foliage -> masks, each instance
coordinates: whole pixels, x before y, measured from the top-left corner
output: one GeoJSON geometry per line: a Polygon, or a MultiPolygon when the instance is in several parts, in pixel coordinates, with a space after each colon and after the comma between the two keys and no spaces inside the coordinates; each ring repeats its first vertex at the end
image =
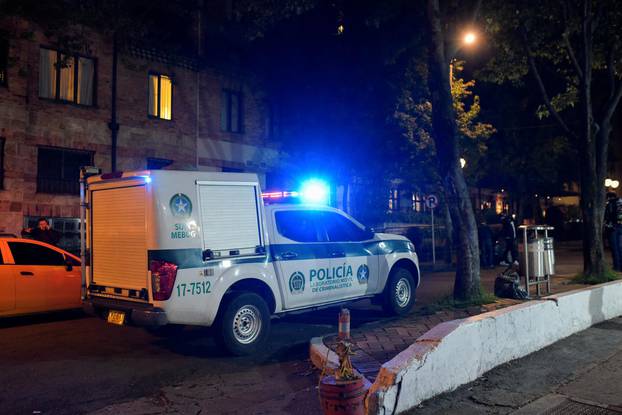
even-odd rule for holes
{"type": "MultiPolygon", "coordinates": [[[[428,97],[429,90],[415,86],[425,82],[428,69],[422,66],[419,59],[414,59],[411,68],[405,72],[405,85],[398,97],[394,117],[399,126],[403,129],[403,136],[406,140],[410,156],[403,168],[418,172],[422,177],[418,177],[419,181],[438,182],[438,176],[436,172],[436,151],[431,132],[432,128],[431,118],[432,106],[428,97]]],[[[457,61],[452,64],[452,76],[451,91],[453,99],[453,106],[460,135],[461,154],[467,161],[466,173],[471,175],[475,181],[480,175],[479,161],[486,153],[489,140],[496,131],[492,125],[479,120],[481,111],[480,97],[473,92],[477,81],[473,80],[467,81],[459,76],[463,70],[464,61],[457,61]]],[[[412,177],[412,173],[406,173],[406,177],[412,177]]]]}
{"type": "Polygon", "coordinates": [[[535,212],[528,213],[529,205],[537,202],[536,194],[541,195],[556,194],[563,188],[563,184],[579,179],[576,167],[577,149],[573,141],[563,134],[559,127],[549,120],[539,120],[534,114],[541,101],[539,94],[525,85],[520,83],[497,85],[481,82],[484,88],[480,90],[488,106],[483,109],[483,116],[490,120],[498,128],[494,138],[487,143],[487,151],[478,165],[479,175],[478,185],[490,189],[505,189],[518,206],[519,221],[524,218],[523,212],[529,217],[534,217],[535,212]]]}
{"type": "Polygon", "coordinates": [[[579,148],[578,157],[581,175],[581,203],[584,227],[584,274],[600,278],[606,274],[602,233],[605,198],[603,182],[607,172],[608,150],[614,115],[622,98],[622,37],[619,32],[622,27],[622,12],[615,0],[525,1],[490,0],[484,13],[488,33],[494,47],[495,59],[490,61],[487,72],[491,79],[499,83],[506,81],[516,82],[530,72],[540,93],[543,106],[537,112],[538,116],[551,118],[569,139],[579,148]],[[514,66],[515,70],[504,73],[502,68],[514,66]]]}
{"type": "Polygon", "coordinates": [[[276,25],[282,21],[303,15],[318,6],[319,0],[237,0],[232,6],[231,12],[246,38],[251,41],[262,37],[276,25]]]}
{"type": "MultiPolygon", "coordinates": [[[[555,1],[517,1],[493,0],[485,2],[484,19],[487,38],[494,48],[494,55],[482,72],[483,78],[496,83],[509,82],[523,83],[530,70],[527,49],[538,63],[545,66],[547,86],[554,89],[549,96],[554,110],[559,112],[577,107],[579,96],[577,90],[582,69],[577,67],[579,54],[583,53],[581,44],[582,16],[582,1],[559,2],[555,1]]],[[[622,71],[622,60],[616,59],[622,52],[622,38],[619,33],[622,23],[622,14],[615,0],[592,2],[597,9],[592,17],[595,21],[594,34],[590,56],[593,69],[597,76],[606,75],[610,69],[617,75],[622,71]]],[[[548,108],[539,108],[538,115],[542,117],[551,115],[548,108]]]]}
{"type": "Polygon", "coordinates": [[[475,306],[479,306],[496,303],[498,299],[494,294],[488,292],[481,286],[479,296],[473,299],[466,301],[455,300],[453,296],[446,296],[431,304],[426,306],[421,310],[426,314],[433,314],[439,311],[455,309],[462,309],[475,306]]]}
{"type": "Polygon", "coordinates": [[[608,268],[602,275],[588,275],[581,273],[575,276],[572,280],[573,282],[583,284],[590,285],[594,285],[613,281],[621,279],[622,277],[620,274],[608,268]]]}

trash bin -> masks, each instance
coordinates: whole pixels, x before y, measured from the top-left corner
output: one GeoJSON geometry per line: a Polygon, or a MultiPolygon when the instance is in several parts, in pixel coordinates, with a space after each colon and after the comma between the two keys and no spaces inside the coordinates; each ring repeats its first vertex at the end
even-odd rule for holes
{"type": "Polygon", "coordinates": [[[544,250],[543,254],[544,258],[544,273],[547,275],[555,275],[555,262],[553,237],[547,237],[543,238],[544,250]]]}
{"type": "Polygon", "coordinates": [[[545,242],[544,238],[535,239],[529,240],[527,244],[527,257],[525,254],[524,244],[519,244],[519,263],[521,275],[527,275],[526,271],[526,266],[528,266],[528,275],[531,277],[542,277],[546,275],[544,261],[545,242]]]}

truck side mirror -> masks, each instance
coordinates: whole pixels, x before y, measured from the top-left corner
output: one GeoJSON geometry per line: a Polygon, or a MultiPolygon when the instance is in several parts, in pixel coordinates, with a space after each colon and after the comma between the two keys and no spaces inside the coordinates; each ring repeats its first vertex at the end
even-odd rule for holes
{"type": "Polygon", "coordinates": [[[203,261],[207,261],[212,259],[214,258],[213,251],[209,249],[207,249],[202,252],[202,259],[203,261]]]}
{"type": "Polygon", "coordinates": [[[70,259],[66,259],[65,264],[66,270],[68,271],[72,271],[73,269],[73,264],[70,259]]]}

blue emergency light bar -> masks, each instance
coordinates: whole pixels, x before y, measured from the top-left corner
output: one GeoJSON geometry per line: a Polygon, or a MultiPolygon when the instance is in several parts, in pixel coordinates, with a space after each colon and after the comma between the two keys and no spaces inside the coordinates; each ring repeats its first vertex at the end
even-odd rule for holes
{"type": "Polygon", "coordinates": [[[329,204],[329,193],[330,195],[329,186],[324,181],[317,179],[310,179],[302,183],[300,193],[302,199],[304,203],[315,204],[329,204]]]}
{"type": "Polygon", "coordinates": [[[318,179],[309,179],[302,183],[302,185],[299,191],[274,191],[262,193],[262,197],[266,203],[273,203],[281,201],[292,201],[294,198],[297,203],[313,204],[328,205],[330,200],[330,189],[327,183],[318,179]]]}

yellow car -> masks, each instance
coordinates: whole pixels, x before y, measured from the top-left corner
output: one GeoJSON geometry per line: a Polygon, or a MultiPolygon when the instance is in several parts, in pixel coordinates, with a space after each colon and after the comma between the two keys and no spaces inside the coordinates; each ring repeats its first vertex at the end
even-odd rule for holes
{"type": "Polygon", "coordinates": [[[0,245],[0,317],[14,316],[41,312],[75,308],[81,307],[81,274],[79,258],[57,247],[34,240],[18,238],[9,238],[1,237],[0,245]]]}

